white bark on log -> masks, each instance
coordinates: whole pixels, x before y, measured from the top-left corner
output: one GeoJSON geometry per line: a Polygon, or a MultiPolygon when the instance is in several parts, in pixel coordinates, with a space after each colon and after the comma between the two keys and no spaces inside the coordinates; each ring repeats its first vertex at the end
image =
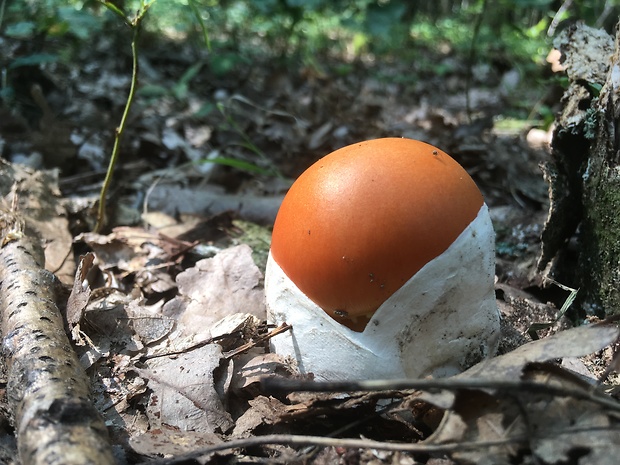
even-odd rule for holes
{"type": "Polygon", "coordinates": [[[63,320],[55,302],[58,283],[54,275],[43,268],[44,257],[42,247],[23,233],[23,222],[7,208],[0,208],[0,310],[2,314],[3,354],[6,358],[8,369],[7,394],[15,425],[20,459],[23,464],[106,465],[114,462],[104,421],[90,400],[89,381],[72,348],[65,333],[63,320]]]}

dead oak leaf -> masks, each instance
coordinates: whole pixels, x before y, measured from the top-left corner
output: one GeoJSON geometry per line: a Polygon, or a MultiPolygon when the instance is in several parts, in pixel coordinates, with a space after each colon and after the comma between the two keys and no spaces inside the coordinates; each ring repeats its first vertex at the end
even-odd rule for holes
{"type": "Polygon", "coordinates": [[[148,379],[148,385],[152,392],[147,407],[146,411],[152,426],[170,425],[184,431],[190,430],[199,432],[218,433],[225,432],[234,425],[231,415],[226,411],[224,401],[226,393],[220,392],[222,383],[221,376],[227,377],[227,371],[219,369],[222,359],[221,347],[216,344],[208,344],[194,350],[171,357],[161,357],[149,361],[148,368],[137,370],[141,377],[148,379]]]}
{"type": "Polygon", "coordinates": [[[208,333],[213,324],[227,316],[237,313],[251,314],[262,320],[266,319],[266,313],[261,282],[262,274],[253,261],[251,248],[245,244],[223,250],[213,257],[201,260],[193,267],[179,274],[176,279],[180,295],[167,303],[164,307],[164,314],[178,314],[177,324],[183,333],[188,334],[208,333]]]}

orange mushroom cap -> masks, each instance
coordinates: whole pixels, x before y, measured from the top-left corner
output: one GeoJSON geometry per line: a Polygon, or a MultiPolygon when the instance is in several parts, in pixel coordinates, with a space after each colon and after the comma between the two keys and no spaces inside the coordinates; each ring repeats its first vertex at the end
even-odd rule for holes
{"type": "Polygon", "coordinates": [[[483,197],[468,173],[446,153],[426,143],[402,138],[382,138],[358,143],[339,149],[316,162],[296,180],[285,197],[274,224],[271,248],[272,257],[292,282],[309,298],[336,320],[356,330],[362,330],[371,315],[428,262],[443,253],[475,218],[483,204],[483,197]]]}

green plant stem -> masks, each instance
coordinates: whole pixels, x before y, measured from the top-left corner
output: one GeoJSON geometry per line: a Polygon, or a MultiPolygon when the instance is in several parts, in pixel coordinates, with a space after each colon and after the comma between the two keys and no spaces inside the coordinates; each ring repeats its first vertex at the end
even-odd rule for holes
{"type": "Polygon", "coordinates": [[[0,29],[1,29],[4,17],[4,15],[6,4],[6,0],[2,0],[0,4],[0,29]]]}
{"type": "Polygon", "coordinates": [[[206,26],[199,10],[194,0],[189,0],[189,5],[195,17],[198,22],[203,34],[204,41],[208,51],[211,51],[211,46],[209,37],[206,26]]]}
{"type": "Polygon", "coordinates": [[[99,233],[105,225],[106,219],[106,199],[109,188],[111,184],[115,166],[118,160],[120,149],[120,143],[134,98],[137,85],[139,65],[138,62],[138,40],[141,21],[146,10],[143,10],[142,14],[138,15],[131,25],[133,33],[131,46],[132,52],[132,76],[130,89],[121,121],[115,132],[115,139],[112,153],[105,179],[100,193],[97,217],[97,222],[94,231],[99,233]]]}

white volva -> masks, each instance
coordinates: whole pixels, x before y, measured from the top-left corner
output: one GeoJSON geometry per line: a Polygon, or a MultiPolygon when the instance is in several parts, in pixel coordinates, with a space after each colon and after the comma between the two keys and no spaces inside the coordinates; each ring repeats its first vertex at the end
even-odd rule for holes
{"type": "Polygon", "coordinates": [[[496,304],[493,284],[495,270],[494,233],[487,206],[483,205],[477,216],[445,252],[428,263],[386,301],[375,313],[363,332],[355,332],[334,320],[297,288],[270,255],[267,263],[265,286],[269,322],[277,324],[286,322],[292,325],[292,330],[271,339],[272,349],[276,353],[292,357],[301,373],[313,373],[318,380],[342,380],[434,377],[448,376],[460,372],[496,351],[499,337],[499,314],[496,304]]]}

